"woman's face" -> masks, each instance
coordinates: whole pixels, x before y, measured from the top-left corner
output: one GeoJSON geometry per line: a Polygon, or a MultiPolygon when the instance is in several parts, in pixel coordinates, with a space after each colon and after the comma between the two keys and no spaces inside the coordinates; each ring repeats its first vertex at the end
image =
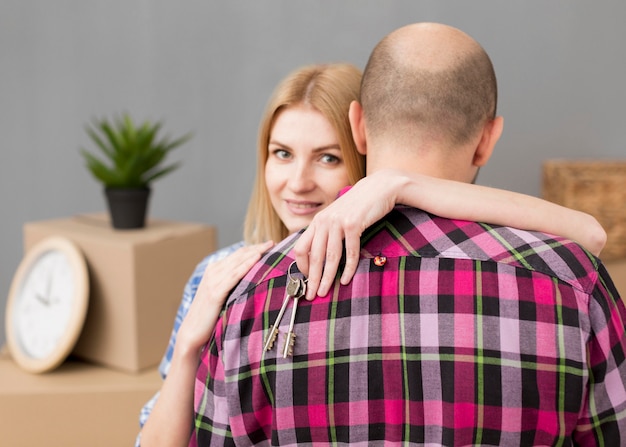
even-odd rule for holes
{"type": "Polygon", "coordinates": [[[268,157],[265,167],[265,179],[272,205],[290,233],[300,230],[308,225],[316,213],[323,209],[335,200],[340,189],[349,184],[348,175],[335,132],[330,122],[317,109],[304,105],[295,105],[282,110],[277,116],[270,134],[268,149],[268,157]]]}

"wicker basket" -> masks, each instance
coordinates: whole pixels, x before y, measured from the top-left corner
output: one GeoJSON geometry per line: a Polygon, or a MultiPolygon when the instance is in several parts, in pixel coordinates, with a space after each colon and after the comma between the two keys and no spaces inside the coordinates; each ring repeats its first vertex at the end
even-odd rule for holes
{"type": "Polygon", "coordinates": [[[616,259],[626,258],[626,160],[591,160],[585,161],[549,160],[543,163],[543,197],[548,200],[564,206],[586,212],[594,216],[606,230],[608,238],[606,246],[602,252],[601,257],[604,261],[616,259]]]}

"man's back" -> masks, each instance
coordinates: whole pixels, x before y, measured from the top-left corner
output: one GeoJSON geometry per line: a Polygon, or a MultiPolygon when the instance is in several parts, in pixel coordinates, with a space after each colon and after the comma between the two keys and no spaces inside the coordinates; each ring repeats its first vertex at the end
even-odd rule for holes
{"type": "MultiPolygon", "coordinates": [[[[201,370],[208,378],[199,403],[197,422],[200,444],[228,429],[239,444],[294,444],[347,442],[371,445],[402,441],[439,445],[547,445],[572,443],[620,445],[620,431],[626,430],[626,393],[622,385],[626,380],[624,325],[626,310],[603,267],[577,245],[538,233],[435,217],[415,209],[399,207],[364,233],[358,273],[348,286],[335,286],[328,297],[308,302],[300,299],[295,322],[296,341],[292,357],[282,358],[282,336],[271,351],[263,351],[263,341],[282,304],[288,268],[293,260],[288,252],[289,240],[266,258],[265,265],[252,270],[229,301],[224,321],[201,370]]],[[[287,308],[280,332],[286,332],[292,307],[287,308]]]]}

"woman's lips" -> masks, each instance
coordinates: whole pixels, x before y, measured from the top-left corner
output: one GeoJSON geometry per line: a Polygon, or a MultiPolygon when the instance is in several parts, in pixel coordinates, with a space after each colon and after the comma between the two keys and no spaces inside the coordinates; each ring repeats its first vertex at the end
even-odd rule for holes
{"type": "Polygon", "coordinates": [[[300,201],[284,200],[290,212],[297,215],[307,215],[312,213],[316,213],[321,205],[321,203],[317,202],[304,201],[300,201]]]}

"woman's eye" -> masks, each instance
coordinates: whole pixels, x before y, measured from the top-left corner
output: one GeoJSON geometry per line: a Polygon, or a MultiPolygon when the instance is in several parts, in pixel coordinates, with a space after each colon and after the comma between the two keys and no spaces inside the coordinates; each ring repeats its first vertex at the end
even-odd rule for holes
{"type": "Polygon", "coordinates": [[[323,163],[330,164],[336,164],[340,162],[340,161],[339,157],[329,154],[323,154],[321,158],[321,160],[323,163]]]}
{"type": "Polygon", "coordinates": [[[279,159],[287,159],[291,157],[291,154],[287,151],[283,149],[275,149],[271,152],[279,159]]]}

